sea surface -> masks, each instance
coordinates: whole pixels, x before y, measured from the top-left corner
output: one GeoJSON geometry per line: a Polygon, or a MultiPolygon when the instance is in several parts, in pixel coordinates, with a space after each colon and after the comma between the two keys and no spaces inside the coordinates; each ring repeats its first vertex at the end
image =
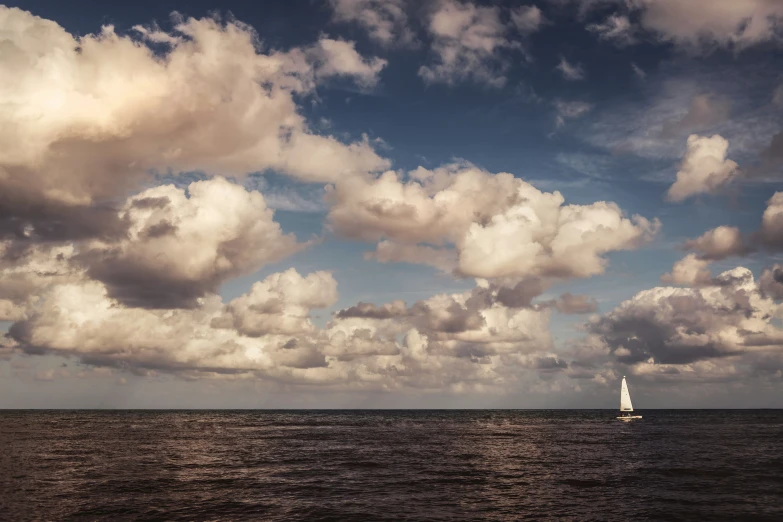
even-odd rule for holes
{"type": "Polygon", "coordinates": [[[783,410],[662,410],[642,411],[643,420],[625,424],[615,420],[616,412],[604,410],[552,411],[485,410],[409,411],[0,411],[0,520],[333,520],[337,521],[414,520],[783,520],[783,410]]]}

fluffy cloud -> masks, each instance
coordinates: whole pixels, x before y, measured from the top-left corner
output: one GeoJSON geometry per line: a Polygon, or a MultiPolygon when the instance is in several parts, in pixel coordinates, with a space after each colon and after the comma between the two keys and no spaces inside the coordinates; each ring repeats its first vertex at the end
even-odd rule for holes
{"type": "Polygon", "coordinates": [[[720,260],[733,255],[741,256],[751,253],[761,247],[773,252],[783,250],[783,192],[776,192],[767,202],[767,206],[763,214],[759,230],[744,238],[742,232],[736,227],[720,226],[706,232],[699,238],[687,241],[683,244],[684,248],[695,250],[699,255],[700,259],[711,261],[720,260]]]}
{"type": "Polygon", "coordinates": [[[642,363],[651,359],[654,364],[687,364],[706,359],[728,357],[754,351],[780,350],[780,343],[770,343],[769,339],[782,339],[780,330],[771,322],[778,312],[778,305],[759,290],[750,271],[739,267],[719,275],[711,285],[698,288],[683,288],[661,287],[643,291],[610,312],[588,324],[589,331],[602,339],[616,359],[625,364],[642,363]]]}
{"type": "Polygon", "coordinates": [[[727,184],[739,174],[738,163],[726,158],[729,145],[728,141],[719,135],[708,137],[690,135],[687,141],[687,148],[675,182],[668,190],[667,197],[668,201],[680,202],[692,196],[702,193],[714,193],[727,184]]]}
{"type": "Polygon", "coordinates": [[[435,64],[422,66],[419,70],[419,74],[426,83],[440,83],[453,84],[460,81],[469,80],[496,87],[502,87],[506,82],[505,72],[509,64],[500,54],[503,49],[514,47],[512,41],[507,38],[508,27],[501,21],[501,8],[476,6],[471,3],[463,3],[456,0],[440,0],[429,20],[428,31],[433,40],[432,50],[436,57],[435,64]]]}
{"type": "Polygon", "coordinates": [[[387,239],[401,245],[415,245],[421,243],[454,245],[457,255],[457,272],[463,276],[487,278],[561,277],[586,277],[604,272],[606,261],[602,256],[609,251],[637,248],[656,232],[658,224],[638,216],[628,219],[614,203],[599,202],[588,205],[563,205],[564,199],[559,192],[546,193],[507,173],[493,175],[468,164],[455,164],[431,171],[421,168],[410,173],[411,180],[402,183],[395,172],[387,172],[374,180],[355,179],[338,185],[328,192],[326,198],[330,205],[329,222],[335,231],[345,236],[369,241],[387,239]]]}
{"type": "Polygon", "coordinates": [[[780,24],[783,19],[783,6],[775,0],[718,0],[707,2],[672,0],[600,0],[593,2],[579,2],[582,13],[595,7],[616,4],[619,11],[609,16],[604,23],[588,25],[588,29],[619,44],[629,44],[634,34],[646,30],[662,41],[670,42],[692,52],[708,51],[717,47],[732,47],[740,50],[759,43],[781,40],[780,24]],[[629,18],[639,22],[637,26],[630,22],[629,18]]]}
{"type": "Polygon", "coordinates": [[[303,248],[292,234],[283,234],[259,192],[249,191],[221,177],[192,183],[186,190],[169,185],[151,188],[128,199],[116,212],[116,219],[125,225],[126,232],[122,237],[96,239],[64,244],[34,241],[33,237],[0,242],[0,316],[5,320],[22,319],[26,312],[49,287],[66,283],[81,284],[91,279],[105,283],[107,296],[128,307],[163,308],[195,307],[203,295],[215,292],[225,280],[257,270],[265,264],[279,260],[303,248]]]}
{"type": "Polygon", "coordinates": [[[767,201],[767,207],[763,213],[761,226],[758,235],[760,242],[767,248],[774,251],[783,250],[783,192],[777,192],[767,201]]]}
{"type": "Polygon", "coordinates": [[[548,328],[549,310],[530,307],[507,307],[498,300],[498,287],[481,286],[463,294],[438,295],[408,307],[402,301],[379,306],[363,303],[339,312],[325,328],[318,328],[310,321],[311,310],[330,306],[336,299],[336,284],[330,273],[318,272],[302,276],[292,269],[257,282],[248,293],[224,304],[217,295],[207,295],[190,309],[129,308],[111,297],[102,283],[87,279],[49,286],[25,318],[12,325],[8,342],[3,343],[3,352],[54,353],[78,357],[83,363],[100,366],[115,366],[143,373],[153,370],[172,372],[191,377],[214,375],[261,378],[291,384],[380,389],[408,387],[458,391],[503,387],[517,380],[524,369],[555,371],[563,368],[563,361],[548,361],[542,354],[550,353],[552,343],[548,328]]]}
{"type": "MultiPolygon", "coordinates": [[[[313,359],[306,350],[293,348],[291,353],[285,345],[290,338],[279,335],[272,335],[257,339],[241,336],[233,330],[212,327],[212,322],[221,318],[224,312],[219,297],[211,296],[204,299],[199,307],[185,310],[152,310],[120,306],[108,296],[105,287],[97,282],[90,281],[79,284],[69,284],[52,287],[26,320],[15,323],[10,330],[11,335],[27,350],[41,350],[76,355],[87,363],[103,365],[117,365],[150,369],[219,371],[229,373],[252,370],[283,371],[287,368],[301,366],[302,361],[295,358],[308,360],[313,359]]],[[[325,365],[323,358],[312,367],[325,365]]],[[[282,312],[279,318],[286,319],[282,312]]]]}
{"type": "Polygon", "coordinates": [[[567,80],[572,81],[581,80],[585,78],[585,74],[584,70],[582,66],[578,64],[572,64],[565,59],[566,58],[561,56],[560,62],[556,68],[563,76],[567,80]]]}
{"type": "Polygon", "coordinates": [[[386,65],[388,61],[378,58],[366,59],[357,53],[353,42],[323,38],[317,42],[317,47],[310,51],[310,54],[316,56],[318,60],[314,71],[316,76],[321,78],[338,77],[342,76],[354,79],[359,86],[367,88],[373,87],[379,82],[379,74],[386,65]]]}
{"type": "Polygon", "coordinates": [[[524,279],[513,285],[495,285],[496,301],[509,308],[522,308],[531,307],[533,300],[544,292],[548,287],[548,283],[542,279],[534,277],[524,279]]]}
{"type": "Polygon", "coordinates": [[[763,295],[768,296],[776,300],[783,300],[783,266],[776,264],[773,267],[765,269],[759,279],[759,287],[763,295]]]}
{"type": "Polygon", "coordinates": [[[339,318],[358,318],[381,319],[389,319],[407,316],[408,312],[405,302],[400,300],[395,301],[379,306],[369,303],[360,302],[356,305],[339,311],[335,316],[339,318]]]}
{"type": "Polygon", "coordinates": [[[9,79],[0,85],[0,96],[4,101],[0,114],[0,211],[1,231],[17,223],[32,224],[35,234],[86,236],[98,234],[96,222],[117,228],[97,203],[125,194],[146,179],[150,170],[201,171],[231,175],[276,168],[308,181],[332,181],[345,176],[389,167],[387,161],[377,155],[366,140],[350,144],[312,133],[298,110],[293,96],[310,93],[318,81],[335,76],[349,76],[365,87],[374,84],[384,61],[362,59],[348,42],[325,39],[308,48],[262,53],[256,32],[240,22],[223,23],[214,19],[182,19],[171,33],[137,27],[138,38],[116,34],[112,26],[104,26],[99,34],[75,37],[55,23],[15,8],[0,7],[0,36],[4,50],[0,63],[0,76],[9,79]],[[71,228],[57,227],[64,220],[71,228]]]}
{"type": "Polygon", "coordinates": [[[82,271],[71,262],[76,252],[73,245],[30,244],[26,242],[2,241],[0,245],[0,321],[14,321],[24,319],[27,311],[39,298],[42,292],[50,285],[63,284],[82,277],[82,271]]]}
{"type": "Polygon", "coordinates": [[[408,24],[408,19],[405,8],[406,4],[404,0],[330,0],[333,11],[333,20],[337,22],[351,22],[356,23],[364,28],[372,39],[385,46],[404,46],[413,44],[415,40],[414,34],[408,24]]]}
{"type": "Polygon", "coordinates": [[[227,311],[224,316],[213,321],[213,325],[223,326],[227,325],[243,335],[250,337],[258,337],[268,334],[295,335],[315,329],[309,320],[309,313],[312,309],[330,307],[337,299],[337,283],[329,272],[315,272],[303,278],[292,268],[285,272],[271,275],[264,280],[253,285],[249,293],[233,300],[227,306],[227,311]]]}
{"type": "Polygon", "coordinates": [[[501,355],[537,353],[551,348],[551,339],[548,329],[549,309],[530,306],[532,298],[540,294],[541,288],[522,288],[518,285],[512,288],[495,285],[481,284],[471,291],[458,294],[440,294],[414,304],[408,308],[400,300],[380,306],[364,303],[340,311],[335,316],[340,319],[354,318],[398,321],[406,331],[414,327],[418,335],[427,338],[427,349],[431,354],[446,357],[467,358],[488,364],[493,356],[501,355]],[[527,297],[513,295],[527,292],[527,297]]]}
{"type": "Polygon", "coordinates": [[[746,244],[743,236],[741,232],[737,227],[719,226],[706,232],[698,238],[686,241],[683,246],[684,248],[698,252],[700,258],[706,260],[714,261],[724,259],[731,256],[739,256],[744,255],[750,251],[750,247],[746,244]]]}
{"type": "Polygon", "coordinates": [[[688,286],[699,286],[711,283],[712,275],[708,268],[710,261],[698,258],[695,254],[690,254],[675,263],[671,273],[664,274],[661,278],[661,282],[672,284],[688,286]]]}
{"type": "Polygon", "coordinates": [[[160,370],[196,376],[214,373],[228,375],[245,375],[299,382],[339,384],[347,376],[340,370],[331,368],[327,354],[356,344],[358,338],[380,347],[382,343],[361,333],[345,335],[334,329],[323,330],[315,327],[309,317],[312,310],[329,306],[337,300],[336,283],[329,272],[317,272],[303,277],[292,269],[282,273],[274,274],[255,284],[249,292],[225,304],[215,294],[208,294],[189,309],[152,309],[126,306],[110,296],[105,285],[97,281],[87,279],[49,286],[24,319],[15,323],[10,330],[15,349],[34,353],[49,352],[75,356],[87,364],[115,366],[143,371],[160,370]]]}
{"type": "Polygon", "coordinates": [[[699,2],[675,0],[637,0],[632,5],[641,9],[641,24],[646,28],[659,34],[661,38],[696,50],[710,45],[734,46],[741,48],[762,42],[780,38],[780,24],[783,19],[783,4],[770,0],[718,0],[711,2],[699,2]]]}
{"type": "Polygon", "coordinates": [[[222,178],[213,179],[191,183],[186,191],[170,185],[152,188],[131,197],[120,210],[121,218],[128,223],[128,237],[113,243],[97,241],[85,246],[79,257],[91,277],[106,284],[108,295],[130,306],[144,306],[156,308],[169,308],[194,305],[196,300],[207,293],[214,293],[225,280],[255,271],[265,264],[279,260],[303,248],[292,234],[283,234],[259,192],[249,191],[222,178]]]}
{"type": "Polygon", "coordinates": [[[547,22],[541,11],[537,6],[520,6],[511,10],[511,20],[515,27],[523,34],[529,34],[537,31],[547,22]]]}

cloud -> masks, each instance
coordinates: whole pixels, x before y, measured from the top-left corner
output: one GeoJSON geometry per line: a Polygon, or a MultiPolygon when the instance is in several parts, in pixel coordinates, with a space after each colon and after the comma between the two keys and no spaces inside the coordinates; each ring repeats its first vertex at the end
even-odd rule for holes
{"type": "Polygon", "coordinates": [[[732,0],[709,2],[685,2],[678,0],[640,0],[631,5],[641,10],[641,25],[659,35],[661,39],[683,46],[695,51],[708,49],[713,46],[731,46],[741,49],[763,42],[780,39],[780,24],[783,19],[783,3],[766,0],[732,0]]]}
{"type": "Polygon", "coordinates": [[[495,287],[496,295],[496,300],[504,306],[511,308],[527,308],[532,306],[532,301],[544,292],[548,287],[548,283],[542,279],[534,277],[524,279],[513,285],[498,285],[495,287]]]}
{"type": "MultiPolygon", "coordinates": [[[[254,285],[248,293],[224,304],[217,295],[209,293],[188,309],[158,309],[129,307],[111,297],[103,283],[87,279],[48,286],[23,320],[14,323],[9,332],[18,349],[33,353],[55,353],[76,356],[85,364],[116,367],[141,371],[158,370],[196,377],[214,374],[227,376],[238,375],[275,379],[319,381],[318,369],[328,368],[327,354],[332,332],[316,328],[308,318],[312,309],[330,306],[337,298],[335,281],[328,272],[316,272],[303,277],[292,269],[268,277],[254,285]],[[317,375],[307,375],[312,369],[317,375]]],[[[336,383],[345,375],[333,372],[336,383]]],[[[352,338],[342,338],[350,345],[352,338]]]]}
{"type": "Polygon", "coordinates": [[[357,318],[380,319],[389,319],[406,316],[408,312],[404,301],[399,300],[379,306],[369,303],[360,302],[356,305],[339,311],[335,316],[339,318],[357,318]]]}
{"type": "MultiPolygon", "coordinates": [[[[76,357],[85,365],[116,367],[137,372],[162,371],[188,377],[257,378],[288,385],[387,390],[407,387],[448,391],[500,389],[519,379],[520,371],[538,368],[532,362],[551,352],[552,342],[548,327],[549,311],[528,308],[507,308],[498,301],[497,289],[481,285],[468,293],[435,295],[408,308],[401,301],[378,306],[363,302],[337,313],[331,322],[320,329],[309,320],[313,309],[331,306],[337,298],[336,283],[328,272],[316,272],[303,277],[293,269],[271,275],[253,286],[249,292],[224,304],[217,295],[209,294],[200,299],[195,307],[184,309],[156,309],[129,307],[110,297],[103,283],[87,279],[48,286],[23,320],[14,323],[3,349],[10,354],[20,350],[31,354],[50,353],[76,357]]],[[[541,361],[540,370],[557,371],[563,364],[541,361]]]]}
{"type": "Polygon", "coordinates": [[[241,334],[250,337],[259,337],[270,334],[287,335],[296,335],[316,329],[309,320],[309,314],[312,309],[329,307],[337,301],[337,284],[330,272],[318,271],[303,277],[293,268],[286,271],[270,275],[262,281],[254,283],[250,292],[229,302],[226,308],[226,313],[212,322],[213,326],[229,326],[241,334]]]}
{"type": "Polygon", "coordinates": [[[579,2],[581,16],[598,7],[614,6],[618,9],[602,23],[588,25],[588,29],[607,39],[611,39],[624,44],[633,43],[632,36],[645,31],[660,41],[669,42],[692,53],[707,53],[719,47],[741,50],[765,42],[779,42],[781,38],[780,24],[783,19],[783,5],[773,0],[720,0],[709,2],[670,0],[633,0],[629,2],[618,0],[599,0],[588,2],[579,2]]]}
{"type": "Polygon", "coordinates": [[[462,357],[477,358],[505,353],[532,353],[547,350],[551,343],[548,325],[549,311],[504,306],[498,299],[498,289],[487,289],[478,287],[472,291],[460,294],[440,294],[414,304],[409,311],[409,320],[419,332],[427,336],[435,353],[444,353],[462,357]]]}
{"type": "Polygon", "coordinates": [[[783,266],[776,264],[773,267],[765,269],[759,279],[759,287],[762,295],[767,296],[777,301],[783,300],[783,266]]]}
{"type": "Polygon", "coordinates": [[[115,242],[96,242],[84,247],[78,257],[91,277],[106,284],[108,295],[127,305],[157,308],[193,307],[195,300],[207,293],[214,293],[225,280],[255,271],[265,264],[279,260],[303,248],[292,234],[284,235],[259,192],[250,192],[219,177],[192,183],[185,192],[170,185],[152,188],[130,198],[120,210],[123,219],[129,223],[127,239],[115,242]]]}
{"type": "Polygon", "coordinates": [[[19,226],[32,225],[32,234],[58,239],[122,233],[122,226],[108,218],[113,210],[100,207],[150,181],[150,171],[198,171],[236,176],[268,169],[279,170],[304,180],[324,182],[388,167],[390,163],[377,155],[366,139],[345,145],[333,137],[314,134],[299,111],[294,97],[311,94],[318,83],[337,76],[351,78],[361,86],[373,85],[385,61],[361,58],[348,42],[325,39],[311,46],[284,51],[259,51],[262,45],[251,27],[236,21],[223,22],[212,18],[179,20],[171,33],[137,27],[136,37],[118,35],[112,26],[104,26],[100,33],[75,37],[55,23],[15,8],[0,7],[4,28],[0,76],[10,79],[0,85],[0,96],[4,101],[0,114],[0,233],[18,233],[19,226]]]}
{"type": "Polygon", "coordinates": [[[560,313],[569,314],[585,314],[597,312],[598,304],[595,299],[585,295],[576,295],[569,293],[564,293],[555,302],[555,307],[560,313]]]}
{"type": "Polygon", "coordinates": [[[512,23],[523,35],[527,35],[537,31],[547,22],[541,11],[537,6],[532,5],[530,6],[520,6],[512,9],[510,14],[512,23]]]}
{"type": "Polygon", "coordinates": [[[708,94],[701,94],[694,97],[688,110],[682,117],[676,120],[664,123],[661,132],[662,137],[672,137],[684,131],[703,129],[712,127],[728,119],[730,115],[730,101],[723,99],[718,99],[708,94]]]}
{"type": "MultiPolygon", "coordinates": [[[[275,210],[281,210],[304,213],[325,213],[326,209],[323,199],[323,186],[295,181],[283,176],[268,176],[255,174],[247,176],[242,184],[249,190],[255,190],[262,193],[268,208],[275,210]]],[[[181,176],[173,179],[176,185],[181,186],[181,176]]]]}
{"type": "Polygon", "coordinates": [[[639,216],[627,218],[616,204],[602,201],[587,205],[565,205],[562,194],[541,192],[528,183],[507,173],[491,174],[468,164],[453,164],[433,170],[421,168],[410,173],[410,181],[401,182],[396,173],[389,171],[372,181],[356,179],[336,185],[327,192],[326,199],[330,207],[328,221],[334,231],[346,237],[368,241],[390,240],[398,244],[453,245],[457,253],[457,273],[466,277],[494,278],[559,277],[587,277],[603,272],[606,264],[603,254],[611,251],[637,248],[654,235],[659,225],[639,216]]]}
{"type": "Polygon", "coordinates": [[[560,71],[563,76],[566,80],[571,81],[583,80],[585,77],[585,73],[583,67],[579,64],[572,64],[567,61],[565,57],[561,56],[561,60],[556,69],[560,71]]]}
{"type": "Polygon", "coordinates": [[[366,88],[374,87],[379,82],[379,73],[387,66],[387,61],[376,57],[369,59],[364,58],[356,52],[354,43],[342,40],[335,40],[327,38],[321,38],[317,44],[318,50],[313,52],[319,55],[319,63],[315,70],[317,77],[327,78],[340,76],[351,78],[360,86],[366,88]]]}
{"type": "Polygon", "coordinates": [[[587,102],[579,101],[565,101],[556,99],[553,103],[557,112],[556,119],[556,124],[559,129],[564,126],[567,120],[579,118],[592,110],[593,106],[587,102]]]}
{"type": "Polygon", "coordinates": [[[745,240],[741,232],[737,227],[719,226],[706,232],[698,238],[686,241],[683,245],[683,248],[696,251],[701,259],[713,261],[721,260],[733,256],[741,256],[750,252],[750,247],[746,245],[745,240]]]}
{"type": "Polygon", "coordinates": [[[386,47],[403,47],[415,45],[415,34],[409,26],[409,22],[406,12],[406,2],[402,0],[329,0],[333,11],[333,22],[352,22],[361,26],[373,40],[386,47]]]}
{"type": "Polygon", "coordinates": [[[773,93],[772,102],[775,106],[779,107],[783,107],[783,84],[776,87],[773,93]]]}
{"type": "Polygon", "coordinates": [[[759,340],[779,336],[782,332],[771,322],[777,311],[777,305],[761,293],[750,270],[739,267],[723,273],[717,277],[712,285],[695,288],[660,287],[642,291],[613,310],[588,324],[588,331],[600,337],[618,361],[625,364],[683,365],[707,359],[724,358],[757,351],[779,350],[779,346],[761,345],[759,340]]]}
{"type": "Polygon", "coordinates": [[[688,137],[686,151],[675,182],[669,189],[667,193],[667,201],[680,202],[692,196],[702,193],[715,193],[740,174],[737,163],[726,158],[729,145],[728,141],[719,135],[714,135],[710,137],[694,135],[688,137]]]}
{"type": "Polygon", "coordinates": [[[440,248],[423,245],[402,244],[387,240],[378,242],[375,251],[365,253],[365,259],[373,259],[382,263],[403,262],[415,264],[424,264],[432,266],[446,273],[451,273],[455,271],[457,267],[457,253],[453,249],[447,248],[440,248]]]}
{"type": "MultiPolygon", "coordinates": [[[[685,139],[690,134],[709,136],[717,133],[731,143],[731,158],[743,165],[759,154],[760,145],[780,130],[779,119],[768,103],[748,89],[747,79],[761,73],[765,81],[773,81],[775,76],[766,69],[761,70],[745,61],[734,61],[729,65],[717,66],[695,66],[692,61],[678,61],[648,77],[644,89],[644,95],[634,100],[619,101],[605,107],[592,121],[581,137],[590,144],[606,150],[616,155],[635,155],[641,159],[657,161],[656,174],[650,173],[647,177],[659,182],[674,178],[676,171],[668,175],[663,174],[664,162],[682,157],[685,139]]],[[[743,169],[747,176],[752,168],[743,169]]]]}
{"type": "Polygon", "coordinates": [[[778,132],[770,138],[769,144],[760,154],[765,167],[773,167],[779,165],[783,160],[783,132],[778,132]]]}
{"type": "Polygon", "coordinates": [[[762,216],[762,221],[758,236],[760,243],[768,249],[774,251],[778,251],[783,250],[783,192],[775,192],[771,198],[767,201],[767,207],[762,216]]]}
{"type": "Polygon", "coordinates": [[[439,0],[429,19],[428,31],[432,39],[432,50],[435,56],[435,63],[420,67],[418,74],[427,84],[442,83],[449,85],[468,80],[494,87],[502,87],[506,82],[505,73],[510,63],[500,54],[502,50],[520,46],[507,37],[508,27],[501,21],[501,10],[497,7],[483,7],[454,0],[439,0]]]}
{"type": "Polygon", "coordinates": [[[605,22],[598,24],[589,24],[586,30],[596,33],[600,39],[610,41],[621,47],[630,45],[636,42],[635,33],[635,29],[628,17],[623,15],[613,14],[606,18],[605,22]]]}
{"type": "Polygon", "coordinates": [[[0,321],[16,321],[25,318],[28,308],[33,306],[45,289],[51,285],[63,284],[82,277],[82,270],[71,262],[76,252],[74,245],[36,244],[23,242],[1,241],[0,246],[0,321]]]}
{"type": "Polygon", "coordinates": [[[698,257],[694,254],[689,254],[682,259],[676,262],[673,267],[672,272],[665,274],[660,278],[663,283],[673,284],[687,286],[699,286],[711,284],[712,280],[712,274],[708,268],[710,261],[698,257]]]}
{"type": "Polygon", "coordinates": [[[634,73],[639,79],[643,80],[647,77],[647,73],[642,69],[635,63],[631,62],[631,66],[634,73]]]}
{"type": "Polygon", "coordinates": [[[218,370],[231,373],[242,370],[269,368],[274,365],[274,357],[289,339],[278,336],[271,336],[255,343],[249,338],[238,337],[235,331],[211,327],[212,320],[221,316],[222,306],[218,297],[211,296],[203,301],[199,307],[180,310],[155,310],[118,306],[99,282],[90,281],[85,283],[60,285],[51,288],[28,318],[13,325],[10,330],[11,335],[28,351],[44,351],[77,355],[87,364],[125,366],[172,371],[183,370],[218,370]]]}

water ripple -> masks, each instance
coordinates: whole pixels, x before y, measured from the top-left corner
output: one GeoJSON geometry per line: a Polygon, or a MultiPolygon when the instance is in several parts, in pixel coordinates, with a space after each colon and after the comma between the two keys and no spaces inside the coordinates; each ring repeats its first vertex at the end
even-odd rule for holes
{"type": "Polygon", "coordinates": [[[704,520],[723,519],[783,520],[783,411],[644,411],[644,421],[630,424],[618,423],[609,411],[5,411],[0,414],[0,519],[17,520],[452,520],[536,520],[557,518],[583,520],[704,520]]]}

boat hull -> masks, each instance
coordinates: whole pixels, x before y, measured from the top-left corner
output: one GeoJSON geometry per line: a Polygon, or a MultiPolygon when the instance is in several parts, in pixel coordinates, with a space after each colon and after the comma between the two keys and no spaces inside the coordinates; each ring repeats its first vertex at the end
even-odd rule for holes
{"type": "Polygon", "coordinates": [[[629,422],[633,420],[640,419],[643,417],[639,415],[634,415],[636,416],[620,416],[616,417],[617,419],[625,422],[629,422]]]}

